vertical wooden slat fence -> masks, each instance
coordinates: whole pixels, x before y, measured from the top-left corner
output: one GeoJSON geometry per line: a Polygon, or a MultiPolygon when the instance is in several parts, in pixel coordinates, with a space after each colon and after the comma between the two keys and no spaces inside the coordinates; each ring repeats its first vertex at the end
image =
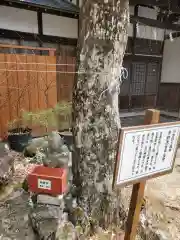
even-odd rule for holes
{"type": "MultiPolygon", "coordinates": [[[[7,131],[8,122],[18,118],[21,114],[21,110],[32,111],[36,111],[52,107],[57,103],[57,97],[56,74],[56,58],[53,54],[53,49],[49,49],[41,48],[38,50],[45,50],[49,51],[49,56],[32,55],[10,54],[0,54],[0,133],[2,137],[7,131]]],[[[6,47],[17,48],[26,48],[28,47],[16,46],[0,45],[0,48],[6,47]]],[[[33,130],[35,130],[37,135],[40,134],[38,127],[33,127],[33,130]]],[[[32,48],[37,50],[37,48],[32,48]]],[[[31,49],[29,46],[28,49],[31,49]]]]}
{"type": "Polygon", "coordinates": [[[71,101],[72,99],[72,95],[73,87],[75,72],[75,57],[65,56],[59,56],[57,59],[57,97],[58,101],[71,101]]]}

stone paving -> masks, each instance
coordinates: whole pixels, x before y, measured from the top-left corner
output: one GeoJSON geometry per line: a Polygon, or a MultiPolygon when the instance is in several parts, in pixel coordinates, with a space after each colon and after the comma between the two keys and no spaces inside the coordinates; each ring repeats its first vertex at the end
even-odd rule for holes
{"type": "MultiPolygon", "coordinates": [[[[121,121],[122,127],[127,127],[132,126],[143,125],[144,121],[144,116],[142,115],[137,116],[123,117],[122,116],[121,121]]],[[[164,115],[161,115],[160,117],[160,121],[161,123],[170,122],[179,121],[179,119],[177,118],[164,115]]]]}

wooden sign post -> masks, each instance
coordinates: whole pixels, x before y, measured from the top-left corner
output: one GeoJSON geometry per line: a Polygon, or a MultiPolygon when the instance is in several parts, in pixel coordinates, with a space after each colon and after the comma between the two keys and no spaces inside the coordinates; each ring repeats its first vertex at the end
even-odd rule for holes
{"type": "Polygon", "coordinates": [[[159,124],[160,112],[156,110],[147,110],[145,115],[144,126],[131,127],[127,128],[122,128],[119,138],[119,147],[117,155],[116,163],[113,182],[113,188],[121,187],[133,184],[133,187],[126,228],[124,240],[135,240],[137,228],[138,227],[139,217],[143,201],[146,180],[152,178],[167,174],[172,172],[174,164],[180,131],[180,122],[166,123],[159,124]]]}
{"type": "MultiPolygon", "coordinates": [[[[141,182],[133,185],[133,187],[131,199],[127,221],[126,231],[125,232],[125,236],[124,240],[134,240],[136,236],[136,233],[138,225],[140,213],[143,201],[144,195],[145,186],[146,182],[144,181],[141,182]]],[[[160,112],[156,110],[147,110],[145,115],[144,124],[154,124],[159,123],[160,117],[160,112]]]]}

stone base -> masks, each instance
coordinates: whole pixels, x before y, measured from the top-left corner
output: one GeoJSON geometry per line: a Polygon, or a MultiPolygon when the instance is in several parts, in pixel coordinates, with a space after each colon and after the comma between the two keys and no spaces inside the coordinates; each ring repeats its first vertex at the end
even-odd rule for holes
{"type": "Polygon", "coordinates": [[[7,197],[3,200],[6,200],[0,204],[0,213],[1,211],[0,220],[0,239],[3,240],[7,239],[8,240],[16,240],[14,239],[23,240],[33,240],[37,239],[29,222],[28,216],[29,208],[28,203],[27,205],[29,195],[28,194],[23,192],[23,191],[18,190],[13,192],[7,197]]]}
{"type": "Polygon", "coordinates": [[[46,204],[50,205],[61,206],[63,197],[63,195],[60,195],[56,197],[53,197],[49,195],[48,195],[41,194],[37,195],[37,204],[46,204]]]}
{"type": "Polygon", "coordinates": [[[55,235],[57,230],[58,224],[59,214],[62,215],[59,212],[59,207],[55,207],[55,209],[53,209],[56,214],[52,213],[54,212],[46,206],[43,205],[39,206],[39,205],[29,213],[29,220],[34,232],[36,232],[38,239],[51,240],[55,239],[55,235]]]}

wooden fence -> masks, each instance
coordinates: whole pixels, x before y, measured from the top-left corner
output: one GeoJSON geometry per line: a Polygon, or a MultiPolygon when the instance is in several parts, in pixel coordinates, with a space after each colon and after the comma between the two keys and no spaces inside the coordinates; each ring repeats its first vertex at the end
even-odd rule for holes
{"type": "Polygon", "coordinates": [[[57,97],[58,101],[63,101],[61,100],[67,101],[71,101],[72,99],[72,95],[73,87],[75,72],[75,57],[65,56],[57,56],[57,97]]]}
{"type": "Polygon", "coordinates": [[[56,58],[53,53],[55,49],[36,48],[17,46],[0,45],[0,48],[5,48],[9,47],[18,48],[32,49],[40,51],[47,51],[50,56],[46,56],[31,54],[26,55],[20,54],[0,54],[0,133],[2,137],[7,131],[7,126],[8,122],[13,120],[19,118],[21,114],[21,110],[36,111],[52,107],[57,103],[57,96],[56,73],[56,58]]]}

